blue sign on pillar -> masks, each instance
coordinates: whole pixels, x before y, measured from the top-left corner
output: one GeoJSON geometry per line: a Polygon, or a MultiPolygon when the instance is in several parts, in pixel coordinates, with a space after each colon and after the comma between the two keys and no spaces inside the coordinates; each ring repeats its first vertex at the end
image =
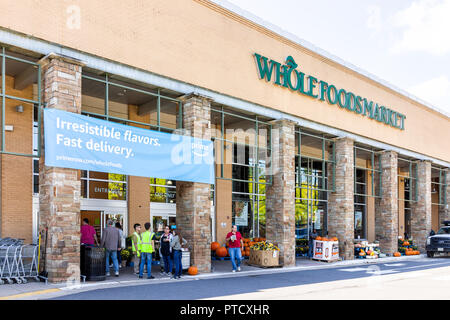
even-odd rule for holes
{"type": "Polygon", "coordinates": [[[132,175],[214,184],[214,166],[213,145],[212,141],[185,136],[138,128],[55,109],[44,109],[45,166],[49,166],[132,175]]]}

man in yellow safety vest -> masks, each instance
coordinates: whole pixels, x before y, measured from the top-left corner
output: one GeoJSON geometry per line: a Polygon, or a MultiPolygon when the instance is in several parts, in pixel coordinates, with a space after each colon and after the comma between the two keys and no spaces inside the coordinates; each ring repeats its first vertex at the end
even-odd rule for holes
{"type": "Polygon", "coordinates": [[[140,261],[141,253],[141,247],[142,243],[141,234],[141,226],[139,223],[135,223],[137,224],[134,224],[134,228],[135,232],[133,234],[131,238],[132,242],[133,263],[134,269],[135,274],[139,274],[140,261]]]}
{"type": "Polygon", "coordinates": [[[139,278],[143,278],[144,265],[147,264],[147,269],[148,279],[155,279],[151,274],[152,253],[154,252],[154,244],[155,234],[149,231],[150,227],[150,223],[148,221],[144,226],[146,231],[141,235],[142,242],[141,245],[141,259],[139,271],[139,278]]]}

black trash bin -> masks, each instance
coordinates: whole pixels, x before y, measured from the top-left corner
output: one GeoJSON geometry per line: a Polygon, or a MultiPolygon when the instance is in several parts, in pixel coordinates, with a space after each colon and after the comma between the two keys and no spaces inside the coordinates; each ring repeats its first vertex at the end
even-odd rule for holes
{"type": "Polygon", "coordinates": [[[101,281],[106,280],[106,259],[105,252],[104,248],[102,248],[86,245],[81,245],[80,256],[80,269],[81,275],[86,276],[86,280],[91,281],[101,281]]]}

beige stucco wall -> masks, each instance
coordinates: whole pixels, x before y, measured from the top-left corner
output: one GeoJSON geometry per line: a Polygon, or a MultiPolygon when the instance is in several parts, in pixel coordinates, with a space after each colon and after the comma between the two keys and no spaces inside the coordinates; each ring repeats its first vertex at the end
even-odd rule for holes
{"type": "Polygon", "coordinates": [[[450,162],[450,140],[442,137],[450,137],[450,119],[311,52],[281,37],[205,0],[157,0],[147,1],[131,0],[127,1],[111,0],[107,5],[102,1],[2,0],[0,4],[0,26],[52,42],[149,71],[292,114],[301,117],[450,162]],[[327,103],[303,96],[281,87],[259,80],[253,55],[254,51],[282,63],[289,54],[293,57],[303,72],[382,104],[406,115],[406,130],[402,131],[327,103]],[[80,28],[77,29],[76,8],[80,8],[80,28]]]}

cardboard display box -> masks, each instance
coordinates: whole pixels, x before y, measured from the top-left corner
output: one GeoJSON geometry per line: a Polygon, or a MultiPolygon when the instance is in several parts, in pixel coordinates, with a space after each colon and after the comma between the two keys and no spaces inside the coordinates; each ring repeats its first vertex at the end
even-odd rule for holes
{"type": "Polygon", "coordinates": [[[339,246],[337,241],[322,241],[314,240],[313,243],[314,247],[313,248],[313,259],[325,261],[337,261],[339,258],[339,246]]]}
{"type": "Polygon", "coordinates": [[[257,265],[265,267],[272,266],[279,266],[279,251],[275,250],[266,251],[260,250],[252,250],[251,248],[250,253],[249,260],[249,264],[257,265]]]}

